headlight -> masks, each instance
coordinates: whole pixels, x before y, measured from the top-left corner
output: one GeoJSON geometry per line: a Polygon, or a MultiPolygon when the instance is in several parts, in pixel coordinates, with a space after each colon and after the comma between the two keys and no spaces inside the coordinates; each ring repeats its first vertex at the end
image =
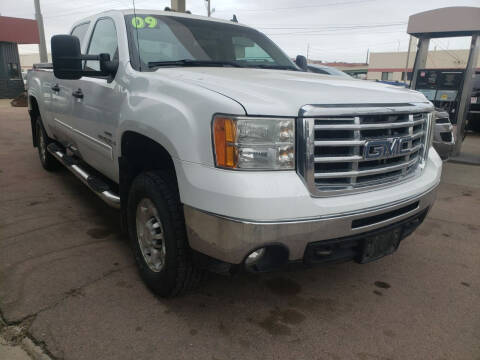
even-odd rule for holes
{"type": "Polygon", "coordinates": [[[213,123],[214,155],[217,167],[244,170],[291,170],[295,168],[295,132],[294,119],[272,118],[234,117],[219,115],[214,118],[213,123]]]}

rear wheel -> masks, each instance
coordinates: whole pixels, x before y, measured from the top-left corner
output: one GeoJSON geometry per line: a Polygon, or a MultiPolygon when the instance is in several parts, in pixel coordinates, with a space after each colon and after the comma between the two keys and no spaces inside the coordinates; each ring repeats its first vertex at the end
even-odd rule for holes
{"type": "Polygon", "coordinates": [[[36,126],[35,131],[37,147],[41,164],[44,169],[48,171],[53,171],[58,169],[60,165],[56,159],[48,152],[47,147],[52,141],[47,135],[43,127],[40,116],[38,116],[36,122],[36,126]]]}
{"type": "Polygon", "coordinates": [[[151,290],[157,294],[164,297],[176,296],[190,289],[199,283],[203,276],[204,271],[195,267],[192,262],[191,255],[187,240],[182,206],[180,202],[177,188],[174,176],[170,173],[158,171],[151,171],[140,174],[133,182],[129,192],[127,208],[128,225],[130,241],[141,276],[151,290]]]}

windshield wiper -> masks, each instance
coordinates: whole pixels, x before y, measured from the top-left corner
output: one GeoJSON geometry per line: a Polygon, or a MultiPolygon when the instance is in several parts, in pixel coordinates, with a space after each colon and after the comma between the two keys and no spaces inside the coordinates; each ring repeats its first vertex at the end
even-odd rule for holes
{"type": "Polygon", "coordinates": [[[294,67],[287,65],[278,65],[260,64],[257,64],[253,65],[249,65],[248,67],[267,69],[288,70],[299,71],[299,70],[294,67]]]}
{"type": "Polygon", "coordinates": [[[240,67],[244,67],[244,66],[235,62],[227,61],[217,61],[203,60],[181,59],[183,60],[168,61],[148,62],[148,66],[149,68],[165,66],[225,66],[240,67]]]}

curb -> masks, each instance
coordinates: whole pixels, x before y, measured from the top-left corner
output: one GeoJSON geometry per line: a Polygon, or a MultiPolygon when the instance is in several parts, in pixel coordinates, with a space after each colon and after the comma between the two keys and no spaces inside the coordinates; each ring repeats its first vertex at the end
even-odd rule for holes
{"type": "Polygon", "coordinates": [[[27,352],[30,357],[35,360],[51,360],[51,359],[48,355],[44,353],[44,351],[29,338],[25,337],[22,341],[20,345],[23,350],[27,352]]]}
{"type": "MultiPolygon", "coordinates": [[[[13,343],[4,338],[2,333],[0,333],[0,344],[7,346],[22,349],[25,355],[34,360],[52,360],[52,358],[44,352],[44,350],[38,345],[36,345],[32,339],[28,337],[28,334],[24,334],[23,340],[22,338],[19,342],[13,343]]],[[[0,315],[0,330],[8,327],[8,325],[0,315]]],[[[15,328],[19,329],[19,326],[11,326],[11,328],[15,328]]]]}

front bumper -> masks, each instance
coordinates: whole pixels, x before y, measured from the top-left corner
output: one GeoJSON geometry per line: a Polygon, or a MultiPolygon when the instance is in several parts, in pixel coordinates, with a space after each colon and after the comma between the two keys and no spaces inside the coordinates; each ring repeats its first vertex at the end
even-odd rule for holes
{"type": "Polygon", "coordinates": [[[352,212],[318,217],[313,219],[274,222],[270,221],[257,222],[226,217],[196,209],[190,206],[184,205],[187,232],[190,246],[196,251],[225,262],[233,264],[239,264],[243,262],[248,254],[254,250],[269,245],[282,245],[288,250],[288,261],[296,261],[304,259],[306,255],[306,250],[309,244],[335,239],[353,237],[392,225],[421,214],[425,214],[435,201],[437,185],[422,194],[396,202],[352,212]]]}

